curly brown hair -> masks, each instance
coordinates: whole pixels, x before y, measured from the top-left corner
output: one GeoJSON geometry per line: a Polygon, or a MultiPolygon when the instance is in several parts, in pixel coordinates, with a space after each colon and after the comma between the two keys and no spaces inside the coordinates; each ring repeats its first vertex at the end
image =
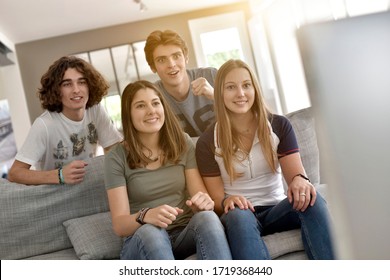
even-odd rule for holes
{"type": "Polygon", "coordinates": [[[61,112],[63,109],[60,87],[65,71],[70,68],[74,68],[84,76],[87,82],[89,93],[89,97],[85,108],[87,109],[99,103],[108,92],[109,84],[101,74],[89,63],[82,59],[75,56],[64,56],[53,63],[45,74],[41,77],[41,87],[39,88],[37,93],[41,103],[42,108],[52,112],[61,112]]]}

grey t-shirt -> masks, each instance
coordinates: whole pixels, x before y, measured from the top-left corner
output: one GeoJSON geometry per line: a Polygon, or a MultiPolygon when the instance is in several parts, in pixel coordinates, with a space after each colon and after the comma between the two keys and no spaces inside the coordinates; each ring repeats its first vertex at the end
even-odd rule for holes
{"type": "Polygon", "coordinates": [[[182,155],[178,164],[169,163],[154,170],[143,168],[130,169],[126,160],[126,152],[122,144],[115,145],[105,157],[105,184],[107,190],[122,186],[127,186],[127,190],[130,206],[130,210],[131,214],[137,213],[141,208],[146,207],[153,208],[165,204],[185,210],[166,230],[170,230],[179,226],[186,226],[189,220],[193,215],[191,210],[185,203],[189,196],[187,191],[184,170],[197,168],[194,145],[192,139],[186,134],[187,144],[187,151],[182,155]]]}
{"type": "MultiPolygon", "coordinates": [[[[160,80],[155,83],[162,91],[165,97],[178,117],[185,132],[187,133],[192,137],[200,136],[210,125],[214,123],[215,116],[214,111],[214,102],[204,96],[195,96],[190,85],[188,97],[183,101],[177,101],[167,92],[160,80]]],[[[205,68],[187,69],[187,73],[191,82],[201,77],[204,77],[208,81],[210,85],[214,87],[214,80],[216,75],[217,69],[210,67],[205,68]]]]}

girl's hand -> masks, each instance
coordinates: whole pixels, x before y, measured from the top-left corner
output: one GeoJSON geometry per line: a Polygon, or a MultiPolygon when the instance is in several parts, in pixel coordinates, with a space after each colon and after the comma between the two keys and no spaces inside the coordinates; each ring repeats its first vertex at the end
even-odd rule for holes
{"type": "Polygon", "coordinates": [[[292,181],[288,187],[287,195],[290,203],[293,203],[293,209],[304,212],[310,204],[311,207],[315,204],[316,198],[316,190],[310,182],[303,178],[296,176],[292,181]]]}
{"type": "Polygon", "coordinates": [[[239,209],[245,210],[250,209],[253,213],[255,210],[251,202],[244,197],[242,196],[237,195],[233,195],[225,198],[222,203],[224,213],[226,213],[230,210],[235,209],[236,205],[239,209]]]}
{"type": "Polygon", "coordinates": [[[183,209],[177,208],[179,207],[174,207],[167,205],[162,205],[148,210],[144,217],[144,222],[150,224],[163,228],[166,228],[175,221],[178,215],[182,213],[183,213],[183,209]]]}
{"type": "Polygon", "coordinates": [[[208,194],[203,192],[198,192],[192,197],[186,201],[187,206],[191,208],[193,212],[206,211],[210,211],[214,210],[214,202],[208,194]]]}

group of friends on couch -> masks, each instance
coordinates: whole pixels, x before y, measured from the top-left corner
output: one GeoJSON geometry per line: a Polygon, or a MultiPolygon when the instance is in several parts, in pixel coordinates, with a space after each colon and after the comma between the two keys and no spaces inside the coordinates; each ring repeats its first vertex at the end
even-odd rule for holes
{"type": "Polygon", "coordinates": [[[183,259],[193,254],[199,259],[271,259],[262,236],[292,229],[301,228],[304,247],[309,259],[334,259],[328,209],[325,201],[311,183],[304,170],[293,128],[287,118],[273,113],[266,107],[256,75],[243,60],[228,60],[218,70],[212,67],[187,69],[188,51],[186,43],[176,32],[156,30],[148,36],[144,50],[149,67],[161,79],[154,83],[144,80],[138,80],[127,85],[121,96],[122,132],[118,131],[100,102],[108,91],[109,83],[90,63],[73,56],[65,56],[54,62],[42,77],[38,94],[44,112],[34,122],[23,145],[17,154],[8,175],[10,181],[29,185],[50,184],[79,184],[85,176],[85,159],[96,156],[98,145],[105,149],[105,182],[114,232],[124,238],[120,259],[183,259]],[[283,177],[288,186],[286,195],[283,184],[283,177]],[[199,137],[195,145],[192,137],[199,137]]]}

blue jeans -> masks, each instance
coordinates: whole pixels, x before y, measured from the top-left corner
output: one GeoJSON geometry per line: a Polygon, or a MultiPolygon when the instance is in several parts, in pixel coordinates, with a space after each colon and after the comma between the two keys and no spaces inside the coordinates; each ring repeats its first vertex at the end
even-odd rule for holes
{"type": "Polygon", "coordinates": [[[237,208],[221,216],[221,220],[225,228],[233,259],[248,259],[252,260],[257,259],[270,259],[270,255],[262,237],[269,234],[300,228],[304,247],[309,259],[334,259],[333,248],[331,242],[328,211],[326,203],[318,192],[314,206],[310,206],[303,212],[297,211],[293,209],[287,198],[274,206],[256,206],[254,214],[251,210],[241,210],[237,208]]]}
{"type": "Polygon", "coordinates": [[[204,211],[194,214],[186,227],[168,232],[164,229],[148,224],[141,226],[134,234],[126,239],[123,246],[120,259],[142,260],[165,260],[184,259],[189,256],[196,253],[197,259],[202,260],[232,259],[229,247],[222,224],[217,215],[212,211],[204,211]]]}

